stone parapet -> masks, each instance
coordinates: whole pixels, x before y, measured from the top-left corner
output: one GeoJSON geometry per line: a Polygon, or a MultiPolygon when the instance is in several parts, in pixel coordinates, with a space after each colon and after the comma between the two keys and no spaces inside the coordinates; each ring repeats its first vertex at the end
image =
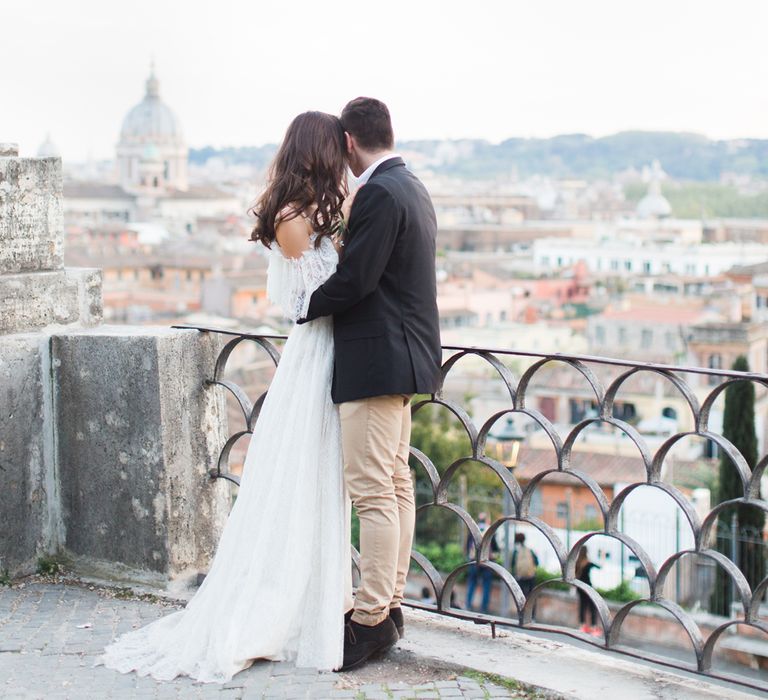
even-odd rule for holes
{"type": "Polygon", "coordinates": [[[203,385],[204,367],[213,368],[220,345],[219,337],[190,330],[138,327],[98,327],[102,319],[101,270],[63,267],[62,174],[59,158],[22,159],[15,144],[0,144],[0,486],[0,576],[33,573],[38,557],[68,555],[77,566],[116,580],[146,576],[163,585],[205,571],[230,507],[230,487],[222,482],[210,483],[207,476],[226,438],[226,413],[221,389],[203,385]]]}
{"type": "Polygon", "coordinates": [[[61,160],[57,158],[13,158],[14,150],[12,146],[0,144],[0,275],[47,270],[59,270],[63,268],[63,254],[64,238],[62,204],[62,177],[61,160]]]}
{"type": "Polygon", "coordinates": [[[220,482],[212,484],[207,474],[226,439],[226,410],[221,390],[203,385],[201,367],[213,367],[221,342],[214,337],[194,331],[114,326],[52,336],[52,357],[56,412],[58,472],[61,484],[65,551],[74,556],[101,563],[101,575],[128,579],[152,576],[166,582],[194,577],[207,566],[230,507],[230,487],[220,482]]]}
{"type": "Polygon", "coordinates": [[[96,268],[68,268],[60,270],[30,273],[0,275],[0,334],[23,333],[63,325],[94,326],[101,322],[103,313],[101,287],[101,270],[96,268]]]}
{"type": "Polygon", "coordinates": [[[55,479],[54,458],[54,427],[50,417],[52,403],[50,381],[49,340],[38,334],[0,336],[0,573],[28,573],[34,570],[37,557],[56,552],[61,542],[61,527],[58,504],[58,485],[55,479]]]}

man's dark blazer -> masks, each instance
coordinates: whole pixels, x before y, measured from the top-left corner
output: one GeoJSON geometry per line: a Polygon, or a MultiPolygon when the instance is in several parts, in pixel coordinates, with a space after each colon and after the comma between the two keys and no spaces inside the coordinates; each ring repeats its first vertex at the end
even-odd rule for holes
{"type": "Polygon", "coordinates": [[[436,294],[435,256],[436,250],[436,218],[430,198],[423,184],[406,168],[402,159],[397,157],[382,162],[357,193],[350,212],[349,225],[337,270],[312,296],[306,320],[333,314],[334,324],[335,356],[332,399],[336,403],[389,394],[433,393],[439,388],[441,352],[436,294]]]}

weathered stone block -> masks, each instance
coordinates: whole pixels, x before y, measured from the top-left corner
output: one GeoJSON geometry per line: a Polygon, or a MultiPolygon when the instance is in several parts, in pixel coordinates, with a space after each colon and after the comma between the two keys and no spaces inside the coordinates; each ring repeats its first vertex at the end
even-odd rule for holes
{"type": "Polygon", "coordinates": [[[209,334],[164,328],[107,326],[93,330],[53,336],[52,352],[56,393],[59,465],[66,548],[71,554],[117,565],[122,579],[127,576],[120,563],[137,572],[153,572],[166,581],[193,575],[207,567],[230,506],[230,489],[224,482],[210,483],[207,474],[226,438],[226,410],[221,390],[203,384],[213,367],[221,341],[209,334]]]}
{"type": "MultiPolygon", "coordinates": [[[[4,274],[45,270],[57,270],[63,268],[63,246],[64,238],[62,204],[62,181],[61,160],[57,158],[30,159],[26,158],[4,157],[0,151],[0,275],[4,274]]],[[[13,149],[6,149],[6,153],[11,153],[13,149]]]]}
{"type": "Polygon", "coordinates": [[[102,320],[101,271],[96,268],[67,268],[56,271],[7,275],[0,275],[0,334],[27,332],[53,325],[79,324],[83,326],[94,326],[102,320]]]}
{"type": "Polygon", "coordinates": [[[38,335],[0,336],[0,573],[7,569],[12,576],[34,572],[37,556],[55,551],[59,544],[60,524],[58,517],[58,488],[54,478],[54,433],[51,417],[51,400],[49,364],[49,338],[38,335]]]}

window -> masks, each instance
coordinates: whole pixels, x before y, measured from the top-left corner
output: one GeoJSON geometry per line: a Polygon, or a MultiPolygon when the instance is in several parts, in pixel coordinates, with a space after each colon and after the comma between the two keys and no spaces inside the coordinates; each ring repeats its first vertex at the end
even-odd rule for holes
{"type": "Polygon", "coordinates": [[[192,272],[191,270],[187,270],[186,273],[186,280],[189,281],[192,279],[192,272]]]}
{"type": "Polygon", "coordinates": [[[542,496],[540,490],[536,489],[531,496],[529,513],[534,516],[539,516],[543,515],[543,509],[542,496]]]}
{"type": "Polygon", "coordinates": [[[676,344],[675,343],[675,334],[668,330],[665,334],[665,345],[667,349],[671,350],[675,349],[676,344]]]}
{"type": "Polygon", "coordinates": [[[643,272],[647,274],[651,274],[651,262],[649,261],[644,261],[643,264],[643,272]]]}
{"type": "Polygon", "coordinates": [[[613,407],[612,416],[621,420],[630,421],[636,417],[636,410],[634,404],[630,403],[615,403],[613,407]]]}
{"type": "MultiPolygon", "coordinates": [[[[714,353],[709,355],[707,366],[711,369],[722,369],[722,356],[718,353],[714,353]]],[[[709,385],[713,386],[718,384],[720,380],[718,376],[714,375],[710,375],[708,378],[709,382],[709,385]]]]}
{"type": "Polygon", "coordinates": [[[615,260],[611,260],[610,265],[610,269],[614,271],[618,270],[619,268],[619,261],[614,259],[615,260]]]}
{"type": "Polygon", "coordinates": [[[632,269],[632,261],[630,260],[625,260],[624,263],[624,267],[626,271],[631,271],[632,269]]]}
{"type": "Polygon", "coordinates": [[[591,504],[587,504],[584,509],[584,516],[585,520],[597,520],[597,510],[595,506],[591,504]]]}
{"type": "Polygon", "coordinates": [[[567,502],[559,502],[556,506],[556,517],[559,519],[564,520],[568,519],[569,514],[569,510],[567,502]]]}
{"type": "Polygon", "coordinates": [[[557,266],[560,267],[563,265],[563,258],[559,256],[557,258],[557,266]]]}
{"type": "Polygon", "coordinates": [[[626,344],[627,340],[627,335],[626,328],[624,327],[619,327],[618,330],[618,340],[619,344],[624,345],[626,344]]]}
{"type": "Polygon", "coordinates": [[[595,338],[597,343],[601,345],[605,345],[605,329],[602,325],[595,326],[595,338]]]}
{"type": "Polygon", "coordinates": [[[641,333],[641,347],[645,348],[649,348],[652,346],[653,338],[653,334],[652,330],[648,329],[643,329],[641,333]]]}

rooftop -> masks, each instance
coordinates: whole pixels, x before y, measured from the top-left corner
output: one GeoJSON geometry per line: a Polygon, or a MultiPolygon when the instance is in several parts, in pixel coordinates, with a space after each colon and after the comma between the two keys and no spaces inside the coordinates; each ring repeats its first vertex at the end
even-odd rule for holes
{"type": "MultiPolygon", "coordinates": [[[[570,466],[586,473],[594,479],[600,486],[611,487],[618,483],[632,483],[644,480],[647,475],[643,460],[639,457],[594,453],[588,453],[575,451],[571,453],[570,466]]],[[[536,449],[523,446],[520,450],[517,465],[514,470],[515,476],[520,482],[527,482],[543,471],[557,468],[557,461],[554,450],[536,449]]],[[[547,483],[556,483],[573,484],[575,478],[562,471],[548,476],[547,483]]]]}

